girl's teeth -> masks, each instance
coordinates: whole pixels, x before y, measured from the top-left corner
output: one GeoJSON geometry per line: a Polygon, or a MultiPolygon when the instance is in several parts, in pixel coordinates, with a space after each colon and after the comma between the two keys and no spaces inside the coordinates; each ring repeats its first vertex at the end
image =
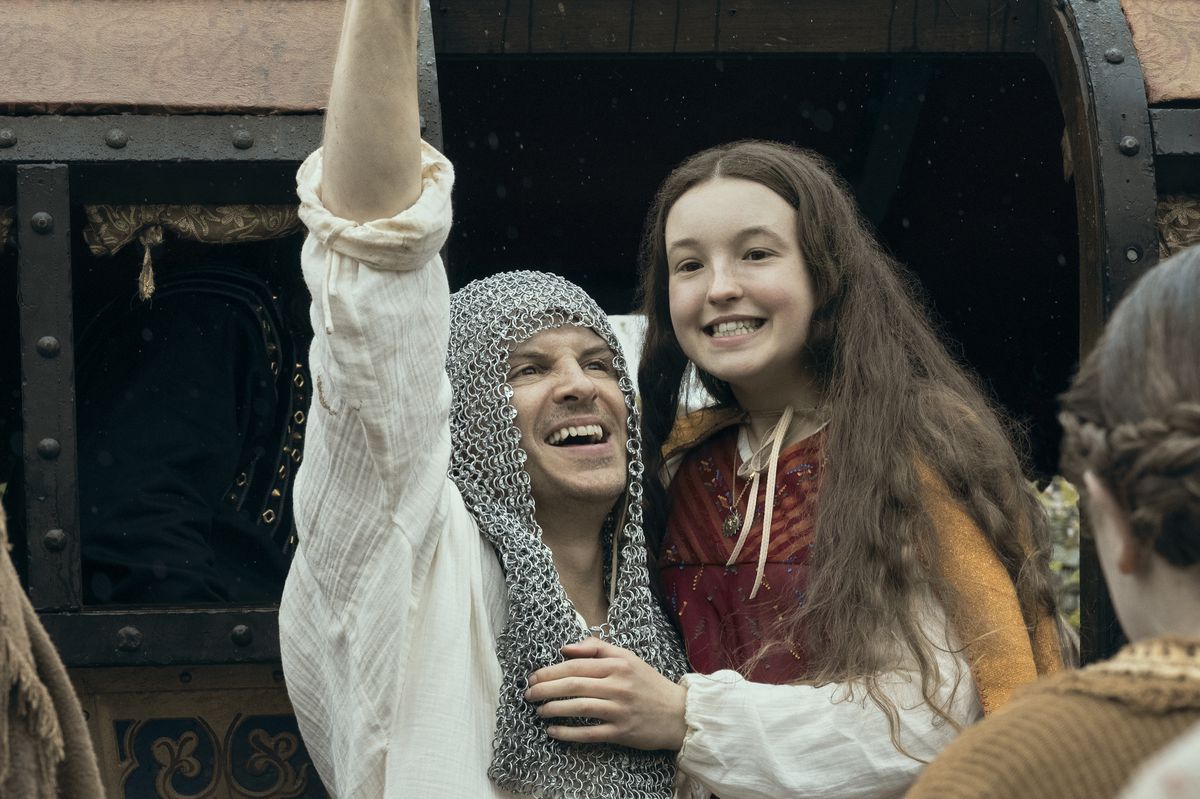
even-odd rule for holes
{"type": "Polygon", "coordinates": [[[714,326],[713,337],[720,337],[745,334],[752,332],[757,328],[758,324],[748,321],[736,321],[732,322],[722,322],[714,326]]]}

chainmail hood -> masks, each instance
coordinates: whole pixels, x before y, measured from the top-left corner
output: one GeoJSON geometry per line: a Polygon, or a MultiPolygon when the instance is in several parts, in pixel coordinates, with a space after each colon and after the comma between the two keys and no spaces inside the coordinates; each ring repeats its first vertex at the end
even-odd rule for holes
{"type": "Polygon", "coordinates": [[[528,673],[563,660],[560,647],[587,637],[565,592],[534,517],[534,504],[507,380],[509,349],[543,330],[571,325],[592,329],[610,346],[627,410],[627,507],[619,541],[615,597],[609,607],[606,639],[629,650],[674,680],[687,669],[676,635],[650,592],[642,514],[642,465],[638,414],[632,383],[617,340],[605,314],[583,290],[559,276],[535,272],[508,272],[473,282],[451,296],[451,322],[447,369],[452,387],[451,423],[452,453],[450,473],[484,536],[496,547],[505,576],[509,601],[508,616],[496,646],[503,675],[489,777],[501,788],[537,797],[670,797],[674,777],[673,756],[612,746],[563,744],[546,736],[545,723],[523,697],[528,673]]]}

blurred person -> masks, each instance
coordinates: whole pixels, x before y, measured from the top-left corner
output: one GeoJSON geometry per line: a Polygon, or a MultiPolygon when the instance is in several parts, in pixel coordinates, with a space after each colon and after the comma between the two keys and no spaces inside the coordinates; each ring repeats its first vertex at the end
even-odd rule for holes
{"type": "Polygon", "coordinates": [[[27,799],[94,799],[103,796],[94,750],[78,699],[63,664],[23,590],[10,559],[6,516],[0,507],[0,694],[3,698],[0,727],[0,796],[27,799]]]}
{"type": "Polygon", "coordinates": [[[1022,691],[1003,712],[968,730],[925,771],[910,793],[910,797],[1106,797],[1116,795],[1139,764],[1200,721],[1200,313],[1200,247],[1179,254],[1147,272],[1120,304],[1062,400],[1063,471],[1085,489],[1085,506],[1101,565],[1121,625],[1131,643],[1109,660],[1041,681],[1022,691]]]}
{"type": "Polygon", "coordinates": [[[1187,733],[1179,737],[1139,768],[1122,794],[1120,799],[1194,799],[1200,796],[1200,725],[1196,725],[1187,733]]]}

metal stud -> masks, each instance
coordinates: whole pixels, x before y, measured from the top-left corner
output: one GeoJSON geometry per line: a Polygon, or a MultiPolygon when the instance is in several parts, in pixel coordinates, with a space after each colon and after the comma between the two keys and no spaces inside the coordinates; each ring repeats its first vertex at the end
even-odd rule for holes
{"type": "Polygon", "coordinates": [[[48,359],[53,358],[60,354],[61,350],[61,345],[58,339],[53,336],[42,336],[36,343],[37,352],[43,357],[48,359]]]}
{"type": "Polygon", "coordinates": [[[231,629],[230,637],[233,643],[241,648],[249,645],[253,642],[253,631],[246,625],[240,624],[231,629]]]}
{"type": "Polygon", "coordinates": [[[127,626],[120,628],[117,632],[117,649],[124,652],[134,652],[140,649],[143,643],[143,635],[139,629],[133,626],[127,626]]]}
{"type": "Polygon", "coordinates": [[[1136,245],[1129,245],[1125,251],[1126,260],[1131,263],[1136,263],[1142,258],[1142,251],[1140,247],[1136,245]]]}
{"type": "Polygon", "coordinates": [[[247,129],[239,129],[233,133],[232,142],[236,149],[245,150],[251,148],[254,144],[254,137],[247,129]]]}
{"type": "Polygon", "coordinates": [[[0,129],[0,148],[7,148],[15,146],[18,140],[14,131],[10,128],[0,129]]]}
{"type": "Polygon", "coordinates": [[[276,512],[272,509],[268,508],[261,513],[261,521],[266,524],[270,524],[274,522],[277,517],[276,512]]]}
{"type": "Polygon", "coordinates": [[[1125,60],[1125,56],[1122,50],[1116,47],[1107,49],[1104,54],[1106,61],[1112,64],[1120,64],[1125,60]]]}
{"type": "Polygon", "coordinates": [[[51,529],[43,536],[43,544],[47,550],[54,552],[60,552],[66,547],[66,533],[61,529],[51,529]]]}
{"type": "Polygon", "coordinates": [[[56,439],[50,438],[44,438],[37,443],[37,452],[39,456],[46,460],[54,460],[61,454],[61,445],[56,439]]]}
{"type": "Polygon", "coordinates": [[[44,211],[40,211],[33,214],[30,220],[31,228],[37,233],[45,235],[51,232],[54,226],[54,220],[52,215],[44,211]]]}
{"type": "Polygon", "coordinates": [[[1137,138],[1130,136],[1125,136],[1120,139],[1119,145],[1119,149],[1121,153],[1127,156],[1132,156],[1137,154],[1140,150],[1140,143],[1137,138]]]}
{"type": "Polygon", "coordinates": [[[117,149],[122,149],[128,144],[128,136],[125,131],[119,128],[111,128],[105,135],[105,142],[110,148],[117,149]]]}

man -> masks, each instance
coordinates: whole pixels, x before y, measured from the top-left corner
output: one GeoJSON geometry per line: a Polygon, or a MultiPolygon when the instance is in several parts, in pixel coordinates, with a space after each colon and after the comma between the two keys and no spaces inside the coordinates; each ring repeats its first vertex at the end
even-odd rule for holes
{"type": "MultiPolygon", "coordinates": [[[[607,638],[673,678],[685,669],[677,640],[649,593],[641,518],[641,472],[636,405],[615,338],[602,311],[580,290],[558,277],[517,272],[474,283],[449,299],[438,253],[448,234],[452,167],[419,139],[415,63],[418,0],[349,0],[327,115],[324,146],[298,172],[301,217],[311,232],[302,257],[316,332],[309,357],[314,389],[305,462],[296,484],[297,550],[280,609],[281,646],[289,690],[306,743],[329,790],[340,797],[668,796],[673,766],[664,753],[558,743],[523,694],[528,673],[561,659],[560,648],[593,634],[607,638]]],[[[630,679],[658,673],[629,657],[630,679]]],[[[682,703],[682,688],[674,686],[663,701],[682,703]]]]}

